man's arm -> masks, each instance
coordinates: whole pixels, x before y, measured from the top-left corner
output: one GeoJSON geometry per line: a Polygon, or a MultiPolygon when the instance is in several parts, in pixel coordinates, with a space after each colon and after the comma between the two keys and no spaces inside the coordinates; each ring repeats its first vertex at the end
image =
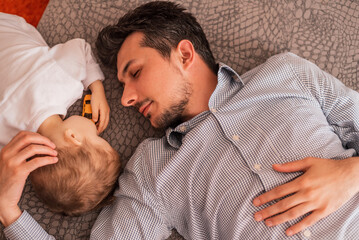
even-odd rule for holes
{"type": "Polygon", "coordinates": [[[18,205],[26,180],[29,174],[36,169],[43,166],[56,163],[57,161],[55,146],[50,140],[36,133],[30,132],[20,132],[1,150],[0,155],[0,220],[3,225],[7,227],[14,223],[21,215],[22,213],[18,205]],[[42,157],[35,157],[38,155],[42,157]]]}
{"type": "Polygon", "coordinates": [[[148,152],[154,146],[146,143],[150,142],[145,140],[138,148],[127,164],[125,169],[119,178],[119,187],[114,194],[115,200],[112,204],[103,208],[96,221],[92,229],[90,239],[167,239],[171,233],[171,225],[169,222],[166,210],[162,203],[161,198],[154,188],[156,184],[154,176],[152,173],[154,166],[150,164],[148,157],[151,156],[148,152]]]}
{"type": "MultiPolygon", "coordinates": [[[[292,172],[301,171],[305,173],[289,183],[279,186],[261,195],[253,200],[253,204],[257,206],[291,195],[256,213],[253,217],[258,221],[265,220],[266,226],[274,226],[302,216],[308,214],[303,220],[287,229],[286,234],[292,235],[297,233],[337,210],[356,194],[359,190],[359,157],[354,157],[341,160],[321,159],[309,157],[297,161],[279,165],[273,165],[274,170],[281,172],[292,172]]],[[[321,70],[316,66],[303,59],[293,56],[288,58],[290,62],[296,62],[292,66],[298,77],[309,91],[317,100],[328,122],[341,140],[344,147],[355,149],[357,156],[359,151],[359,94],[356,92],[344,86],[341,82],[331,75],[321,70]]]]}

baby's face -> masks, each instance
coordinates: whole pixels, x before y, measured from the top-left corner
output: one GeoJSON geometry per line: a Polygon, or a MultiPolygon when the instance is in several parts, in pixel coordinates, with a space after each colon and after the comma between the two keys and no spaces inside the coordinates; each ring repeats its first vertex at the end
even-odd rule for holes
{"type": "Polygon", "coordinates": [[[70,117],[65,120],[64,121],[65,128],[73,129],[72,130],[77,138],[81,141],[84,139],[94,144],[100,145],[104,147],[104,148],[111,147],[107,141],[102,138],[98,136],[96,126],[94,122],[87,118],[81,116],[77,116],[75,115],[70,117]]]}

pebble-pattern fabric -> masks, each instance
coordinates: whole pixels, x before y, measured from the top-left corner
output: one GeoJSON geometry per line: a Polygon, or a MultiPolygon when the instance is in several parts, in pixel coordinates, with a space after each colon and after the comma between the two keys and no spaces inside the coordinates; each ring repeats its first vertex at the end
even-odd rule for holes
{"type": "MultiPolygon", "coordinates": [[[[197,17],[203,28],[211,45],[214,55],[218,62],[224,62],[241,74],[262,63],[271,56],[281,52],[290,51],[313,62],[342,81],[348,86],[359,91],[359,0],[343,0],[339,1],[321,0],[212,0],[176,0],[197,17]]],[[[50,0],[50,1],[39,24],[38,29],[50,46],[78,37],[87,40],[93,47],[98,33],[104,26],[115,23],[117,19],[129,10],[149,1],[143,0],[50,0]]],[[[109,126],[102,135],[121,154],[121,160],[124,166],[140,142],[146,138],[153,136],[157,137],[162,136],[163,132],[153,129],[148,121],[141,116],[136,110],[122,107],[120,101],[122,90],[116,79],[116,73],[110,69],[102,68],[107,78],[104,83],[107,98],[111,108],[111,118],[109,126]]],[[[58,239],[88,239],[93,224],[99,212],[95,211],[79,217],[68,217],[53,213],[46,208],[39,200],[31,188],[31,184],[27,182],[19,205],[33,216],[49,234],[53,235],[58,239]]],[[[82,101],[78,100],[69,110],[69,115],[80,114],[82,110],[82,101]]],[[[175,240],[184,239],[175,232],[168,239],[175,240]]],[[[0,226],[0,239],[5,239],[2,230],[4,226],[0,226]]]]}

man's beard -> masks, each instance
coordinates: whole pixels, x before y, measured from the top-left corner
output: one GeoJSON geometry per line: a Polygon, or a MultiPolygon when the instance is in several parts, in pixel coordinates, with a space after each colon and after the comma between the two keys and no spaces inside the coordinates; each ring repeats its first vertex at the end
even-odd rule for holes
{"type": "Polygon", "coordinates": [[[181,98],[178,103],[173,103],[169,108],[164,110],[164,111],[155,121],[156,128],[163,129],[165,129],[169,127],[174,127],[181,123],[183,120],[183,113],[187,105],[188,105],[189,99],[192,94],[192,88],[191,86],[187,81],[182,88],[179,93],[181,98]]]}

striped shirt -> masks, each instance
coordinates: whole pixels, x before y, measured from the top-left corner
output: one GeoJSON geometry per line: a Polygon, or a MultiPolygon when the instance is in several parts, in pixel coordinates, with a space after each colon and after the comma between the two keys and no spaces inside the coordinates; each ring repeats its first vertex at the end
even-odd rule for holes
{"type": "MultiPolygon", "coordinates": [[[[203,240],[214,239],[224,240],[229,239],[355,239],[359,234],[359,195],[355,196],[338,210],[307,229],[291,237],[286,237],[285,230],[302,219],[302,217],[274,227],[266,227],[264,222],[256,222],[253,217],[255,212],[269,205],[254,207],[252,203],[254,198],[276,186],[283,184],[296,178],[302,173],[280,173],[272,170],[272,164],[288,162],[310,156],[322,158],[342,159],[357,155],[359,151],[359,94],[345,86],[338,80],[315,65],[291,53],[284,53],[270,58],[267,62],[240,76],[228,66],[221,64],[218,74],[218,84],[209,101],[209,110],[200,114],[188,121],[166,131],[166,135],[160,139],[148,139],[141,143],[119,179],[120,188],[115,194],[117,198],[113,205],[103,208],[92,230],[91,239],[164,239],[170,236],[172,228],[176,228],[179,233],[187,239],[203,240]]],[[[6,236],[16,238],[38,234],[42,231],[25,211],[20,219],[6,229],[6,236]]]]}

